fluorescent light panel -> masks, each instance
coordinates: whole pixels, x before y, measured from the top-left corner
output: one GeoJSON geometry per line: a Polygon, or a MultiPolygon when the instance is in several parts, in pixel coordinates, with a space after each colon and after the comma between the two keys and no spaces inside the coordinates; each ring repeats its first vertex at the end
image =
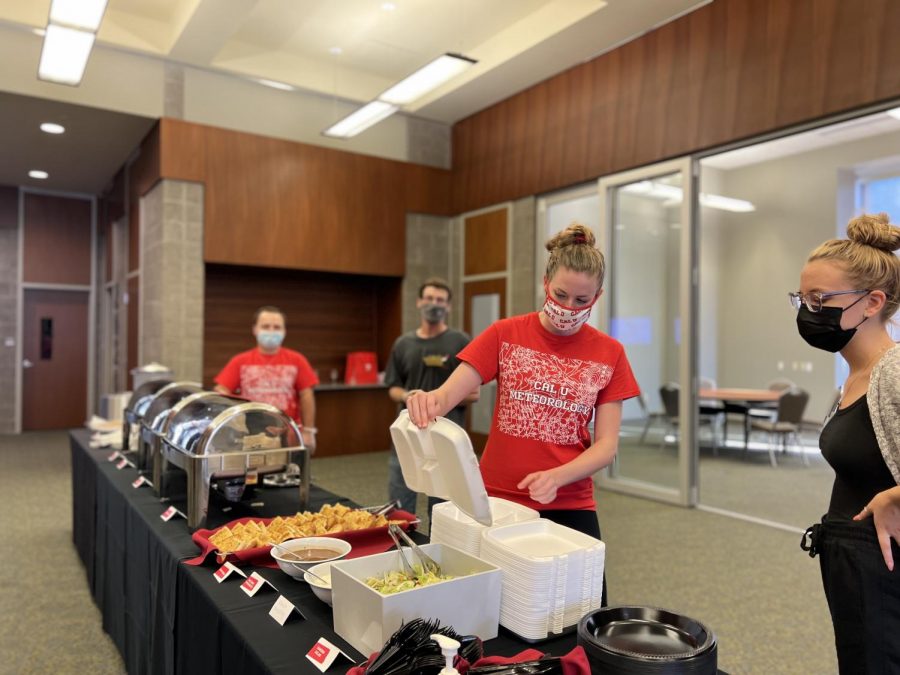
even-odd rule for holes
{"type": "Polygon", "coordinates": [[[420,98],[463,72],[477,62],[461,55],[447,53],[442,55],[393,86],[379,96],[379,100],[399,106],[407,105],[420,98]]]}
{"type": "Polygon", "coordinates": [[[257,79],[258,83],[266,86],[272,88],[285,91],[294,91],[295,89],[293,86],[288,84],[271,80],[260,78],[262,79],[257,79]]]}
{"type": "MultiPolygon", "coordinates": [[[[683,196],[682,188],[675,186],[646,180],[621,187],[623,192],[663,200],[663,206],[674,206],[681,203],[683,196]]],[[[750,212],[755,211],[755,206],[749,201],[712,194],[701,193],[698,200],[702,206],[733,212],[750,212]]]]}
{"type": "Polygon", "coordinates": [[[93,32],[97,32],[107,5],[107,0],[52,0],[49,20],[51,24],[64,25],[70,27],[93,32]]]}
{"type": "Polygon", "coordinates": [[[68,28],[51,24],[47,28],[43,44],[38,74],[40,79],[63,84],[76,85],[81,81],[95,38],[93,33],[68,28]]]}
{"type": "Polygon", "coordinates": [[[328,136],[340,138],[348,138],[354,136],[396,112],[398,107],[382,101],[372,101],[349,115],[327,129],[323,133],[328,136]]]}

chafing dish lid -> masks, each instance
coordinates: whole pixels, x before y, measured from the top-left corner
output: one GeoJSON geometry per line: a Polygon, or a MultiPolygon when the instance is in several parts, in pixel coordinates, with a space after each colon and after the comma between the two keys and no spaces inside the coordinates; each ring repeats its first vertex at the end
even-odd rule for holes
{"type": "Polygon", "coordinates": [[[125,410],[132,413],[139,418],[145,413],[147,408],[155,395],[164,387],[172,383],[170,379],[155,379],[143,383],[133,391],[125,410]]]}
{"type": "Polygon", "coordinates": [[[247,401],[217,394],[212,396],[195,397],[173,412],[165,436],[167,444],[185,453],[195,455],[205,455],[248,452],[273,449],[298,449],[302,447],[299,431],[292,419],[273,406],[263,403],[247,401]]]}
{"type": "Polygon", "coordinates": [[[182,399],[195,393],[202,392],[203,388],[199,383],[187,382],[173,382],[159,390],[151,401],[142,419],[142,424],[154,431],[160,431],[170,410],[182,399]]]}

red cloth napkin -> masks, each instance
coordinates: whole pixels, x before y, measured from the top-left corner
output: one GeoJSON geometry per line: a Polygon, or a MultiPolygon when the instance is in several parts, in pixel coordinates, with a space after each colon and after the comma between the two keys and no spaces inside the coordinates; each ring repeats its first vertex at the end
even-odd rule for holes
{"type": "MultiPolygon", "coordinates": [[[[183,562],[189,565],[202,565],[211,554],[215,555],[216,562],[220,565],[227,561],[277,569],[277,563],[270,555],[271,545],[238,551],[225,555],[217,552],[216,546],[208,540],[220,527],[213,530],[201,529],[193,533],[192,538],[201,550],[201,554],[195,558],[183,562]]],[[[387,551],[394,545],[387,531],[387,526],[374,528],[342,532],[318,536],[341,538],[351,544],[352,549],[346,557],[350,559],[387,551]]],[[[396,510],[385,516],[392,520],[401,520],[406,522],[399,524],[405,531],[414,527],[417,519],[414,515],[402,510],[396,510]]],[[[253,520],[260,523],[270,523],[274,518],[258,518],[246,517],[229,522],[225,526],[230,527],[253,520]]]]}
{"type": "MultiPolygon", "coordinates": [[[[459,672],[464,675],[470,667],[480,667],[484,666],[519,663],[540,659],[545,654],[535,649],[527,649],[511,657],[492,656],[484,657],[471,665],[464,659],[458,657],[454,665],[459,672]]],[[[561,658],[561,664],[565,675],[591,675],[590,667],[586,654],[581,646],[577,646],[561,658]]],[[[354,666],[347,671],[347,675],[365,675],[368,667],[379,654],[375,653],[361,666],[354,666]]]]}

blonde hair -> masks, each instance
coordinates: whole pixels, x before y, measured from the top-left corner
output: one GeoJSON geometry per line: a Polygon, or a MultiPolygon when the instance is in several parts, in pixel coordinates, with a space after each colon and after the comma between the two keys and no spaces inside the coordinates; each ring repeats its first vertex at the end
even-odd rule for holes
{"type": "Polygon", "coordinates": [[[851,220],[847,227],[847,239],[831,239],[821,244],[809,254],[808,263],[817,260],[830,260],[841,264],[849,280],[859,289],[879,290],[885,293],[887,300],[880,314],[881,321],[887,321],[896,312],[900,303],[900,259],[892,252],[900,248],[900,227],[890,224],[889,217],[885,212],[875,215],[865,214],[851,220]]]}
{"type": "Polygon", "coordinates": [[[546,279],[550,281],[560,267],[577,272],[582,272],[598,278],[598,287],[602,287],[605,273],[605,260],[601,251],[595,247],[596,239],[591,229],[584,225],[577,223],[571,225],[546,242],[545,246],[550,253],[545,272],[546,279]]]}

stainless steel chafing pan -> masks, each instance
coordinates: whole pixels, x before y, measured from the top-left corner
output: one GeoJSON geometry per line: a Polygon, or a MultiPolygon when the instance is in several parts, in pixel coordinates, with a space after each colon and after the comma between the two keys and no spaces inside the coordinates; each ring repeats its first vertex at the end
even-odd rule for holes
{"type": "Polygon", "coordinates": [[[141,421],[150,403],[159,390],[171,383],[170,379],[155,379],[143,383],[133,391],[123,415],[123,452],[130,452],[137,451],[138,447],[141,421]]]}
{"type": "Polygon", "coordinates": [[[141,420],[141,427],[137,450],[137,468],[143,472],[149,472],[153,467],[153,453],[156,448],[154,441],[156,434],[155,429],[159,429],[163,425],[166,416],[177,403],[188,396],[203,391],[202,387],[199,383],[191,382],[173,382],[158,390],[150,402],[141,420]]]}
{"type": "MultiPolygon", "coordinates": [[[[161,478],[174,465],[187,473],[188,525],[191,530],[205,526],[211,484],[221,479],[232,479],[241,492],[244,486],[255,484],[261,475],[282,472],[293,462],[300,467],[299,508],[305,508],[308,503],[309,487],[309,453],[303,444],[299,429],[293,420],[275,407],[264,403],[248,402],[218,394],[194,395],[180,403],[167,421],[164,434],[160,435],[160,472],[161,478]]],[[[167,496],[165,482],[160,479],[160,496],[167,496]]],[[[239,494],[226,493],[226,498],[239,498],[239,494]]]]}

